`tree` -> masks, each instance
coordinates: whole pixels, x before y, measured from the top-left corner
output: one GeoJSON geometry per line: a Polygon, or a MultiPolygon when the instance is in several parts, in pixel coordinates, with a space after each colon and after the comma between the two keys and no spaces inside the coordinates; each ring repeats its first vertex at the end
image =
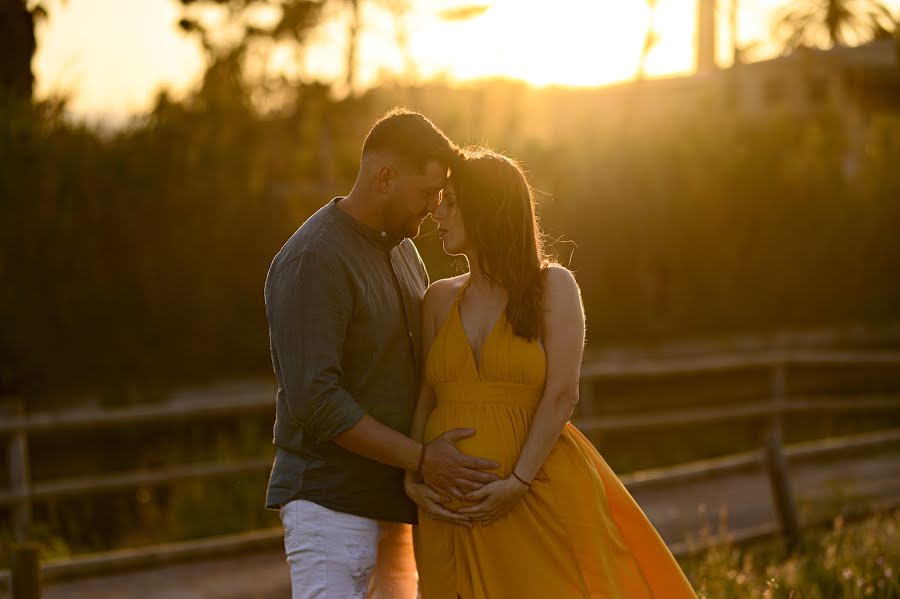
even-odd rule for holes
{"type": "MultiPolygon", "coordinates": [[[[344,51],[344,83],[349,94],[357,92],[357,75],[359,59],[359,38],[365,25],[365,8],[370,7],[387,11],[394,23],[395,41],[404,58],[406,74],[410,76],[415,73],[414,59],[409,49],[409,34],[405,20],[412,4],[411,0],[297,0],[179,0],[184,8],[184,16],[179,25],[186,31],[198,34],[205,46],[215,58],[228,55],[240,44],[252,46],[255,41],[270,42],[285,42],[293,46],[299,56],[312,30],[324,20],[346,21],[347,39],[344,51]],[[275,23],[262,24],[253,17],[266,10],[277,12],[280,16],[275,23]],[[222,31],[229,31],[230,35],[213,35],[222,31]],[[217,20],[209,19],[210,15],[221,17],[217,20]]],[[[438,17],[445,21],[464,21],[478,17],[490,8],[490,3],[462,4],[438,11],[438,17]]]]}
{"type": "Polygon", "coordinates": [[[39,3],[30,9],[25,0],[4,0],[0,5],[0,37],[3,41],[4,55],[0,63],[0,99],[29,102],[32,97],[34,78],[31,64],[36,48],[36,44],[34,27],[37,20],[47,15],[44,9],[39,3]]]}
{"type": "Polygon", "coordinates": [[[184,15],[178,24],[184,31],[198,34],[205,48],[215,57],[228,54],[237,46],[255,38],[303,43],[309,32],[318,22],[323,4],[322,0],[180,0],[184,8],[184,15]],[[277,18],[262,23],[256,15],[266,10],[277,13],[277,18]],[[211,15],[223,17],[213,25],[209,22],[211,15]]]}
{"type": "Polygon", "coordinates": [[[794,0],[779,11],[775,18],[774,33],[783,43],[786,50],[807,46],[818,47],[832,47],[863,43],[874,38],[892,34],[896,29],[896,24],[890,11],[880,0],[794,0]]]}
{"type": "Polygon", "coordinates": [[[238,44],[250,44],[256,41],[272,41],[289,43],[296,50],[304,46],[310,33],[329,13],[326,9],[349,10],[347,46],[345,52],[345,80],[348,90],[352,93],[355,87],[356,65],[358,58],[358,41],[362,25],[361,18],[361,0],[180,0],[185,9],[185,15],[179,24],[185,31],[197,33],[208,50],[217,55],[231,53],[238,44]],[[255,17],[266,10],[280,13],[280,17],[263,25],[255,17]],[[224,23],[207,24],[212,8],[218,8],[220,14],[224,14],[224,23]],[[229,30],[230,35],[220,36],[217,40],[212,33],[229,30]]]}

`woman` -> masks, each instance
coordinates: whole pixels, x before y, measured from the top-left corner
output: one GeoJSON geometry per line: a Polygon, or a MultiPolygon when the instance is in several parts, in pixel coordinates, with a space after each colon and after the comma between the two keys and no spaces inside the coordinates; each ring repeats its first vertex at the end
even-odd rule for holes
{"type": "Polygon", "coordinates": [[[577,283],[569,270],[547,261],[543,254],[531,190],[520,168],[511,160],[490,150],[469,150],[454,172],[434,215],[446,253],[465,256],[470,266],[467,274],[435,282],[427,291],[423,303],[424,379],[413,423],[413,437],[427,441],[452,428],[475,428],[476,434],[457,443],[461,451],[497,461],[501,479],[478,488],[474,483],[463,498],[446,498],[408,472],[404,488],[419,507],[416,553],[422,599],[499,599],[593,597],[632,599],[696,597],[679,566],[645,515],[591,443],[568,421],[577,402],[579,373],[584,341],[584,315],[577,283]]]}

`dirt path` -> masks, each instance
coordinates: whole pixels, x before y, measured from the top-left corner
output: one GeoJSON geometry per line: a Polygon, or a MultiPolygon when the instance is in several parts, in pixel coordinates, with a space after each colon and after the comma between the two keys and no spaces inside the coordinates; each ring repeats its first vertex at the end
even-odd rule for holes
{"type": "MultiPolygon", "coordinates": [[[[290,597],[290,589],[287,569],[282,552],[274,552],[222,560],[192,563],[133,573],[94,578],[46,586],[44,592],[45,599],[202,599],[264,599],[290,597]]],[[[721,511],[727,513],[728,530],[734,530],[764,524],[775,520],[768,484],[762,472],[749,472],[687,483],[675,488],[642,490],[633,494],[668,543],[684,541],[688,535],[695,535],[705,524],[717,530],[721,511]]],[[[794,494],[801,511],[801,520],[819,513],[832,514],[849,505],[900,500],[900,452],[895,449],[882,453],[794,467],[790,471],[794,494]]]]}

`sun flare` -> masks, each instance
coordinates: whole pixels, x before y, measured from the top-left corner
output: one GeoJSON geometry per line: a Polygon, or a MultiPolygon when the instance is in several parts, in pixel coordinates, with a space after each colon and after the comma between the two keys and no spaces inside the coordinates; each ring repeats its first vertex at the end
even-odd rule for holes
{"type": "MultiPolygon", "coordinates": [[[[625,2],[587,2],[583,0],[558,0],[552,4],[527,0],[495,0],[482,15],[462,22],[446,22],[434,17],[438,11],[427,3],[421,3],[409,17],[413,26],[410,37],[410,51],[415,57],[422,77],[445,76],[455,81],[461,81],[491,77],[505,77],[523,80],[534,85],[596,86],[630,79],[636,74],[650,14],[647,4],[636,0],[625,2]]],[[[661,40],[647,58],[647,73],[652,75],[688,71],[692,65],[693,10],[686,10],[683,0],[661,1],[653,25],[661,40]]],[[[371,77],[376,75],[375,61],[391,54],[390,39],[387,35],[377,36],[372,33],[363,43],[368,43],[372,59],[368,69],[371,77]]],[[[310,66],[325,64],[319,54],[310,61],[310,66]]]]}

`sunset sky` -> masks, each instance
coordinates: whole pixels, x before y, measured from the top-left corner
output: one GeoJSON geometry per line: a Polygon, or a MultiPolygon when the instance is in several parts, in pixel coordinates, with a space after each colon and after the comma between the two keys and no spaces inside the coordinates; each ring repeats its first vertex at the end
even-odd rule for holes
{"type": "MultiPolygon", "coordinates": [[[[520,79],[539,85],[597,86],[623,81],[634,77],[649,11],[644,0],[555,0],[552,13],[548,13],[546,0],[494,0],[485,14],[465,22],[450,22],[439,19],[441,10],[467,3],[459,0],[414,1],[405,21],[418,78],[442,77],[456,82],[498,75],[520,79]]],[[[158,90],[165,87],[178,96],[195,86],[207,60],[196,38],[181,33],[177,26],[182,10],[178,0],[47,0],[51,18],[38,27],[38,52],[34,61],[38,98],[65,92],[71,99],[70,108],[76,116],[113,121],[148,110],[158,90]]],[[[661,40],[648,58],[647,73],[655,76],[691,73],[694,63],[695,0],[660,0],[655,24],[661,40]]],[[[364,28],[360,42],[359,84],[372,85],[382,75],[402,72],[404,60],[396,45],[394,23],[389,14],[363,1],[364,28]]],[[[305,75],[334,80],[342,75],[346,30],[344,22],[333,20],[318,27],[302,68],[305,75]]],[[[738,45],[759,41],[753,56],[761,59],[778,53],[778,48],[769,38],[772,13],[787,0],[740,0],[738,45]]],[[[719,1],[719,62],[724,66],[729,65],[730,41],[727,25],[728,1],[719,1]]],[[[896,12],[900,9],[900,0],[884,2],[896,12]]]]}

